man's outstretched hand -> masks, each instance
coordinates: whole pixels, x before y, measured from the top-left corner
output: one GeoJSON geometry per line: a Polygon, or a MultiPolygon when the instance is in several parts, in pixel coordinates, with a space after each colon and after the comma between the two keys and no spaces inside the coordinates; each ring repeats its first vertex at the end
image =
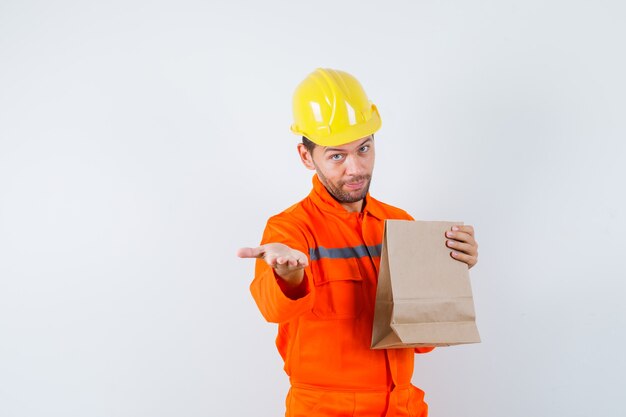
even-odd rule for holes
{"type": "Polygon", "coordinates": [[[270,243],[253,248],[242,248],[237,251],[237,255],[241,258],[261,258],[271,267],[275,270],[276,274],[284,280],[289,286],[293,287],[297,286],[302,282],[304,275],[304,269],[308,264],[308,259],[305,254],[280,243],[270,243]]]}

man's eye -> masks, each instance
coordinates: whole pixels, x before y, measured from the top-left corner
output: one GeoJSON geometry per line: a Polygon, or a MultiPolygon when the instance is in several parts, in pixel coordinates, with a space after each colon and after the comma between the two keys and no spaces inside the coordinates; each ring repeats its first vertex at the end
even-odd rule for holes
{"type": "Polygon", "coordinates": [[[341,154],[334,154],[330,156],[330,159],[335,161],[339,161],[343,159],[343,155],[341,154]]]}
{"type": "Polygon", "coordinates": [[[364,153],[368,151],[370,147],[370,145],[365,145],[358,150],[363,153],[364,153]]]}

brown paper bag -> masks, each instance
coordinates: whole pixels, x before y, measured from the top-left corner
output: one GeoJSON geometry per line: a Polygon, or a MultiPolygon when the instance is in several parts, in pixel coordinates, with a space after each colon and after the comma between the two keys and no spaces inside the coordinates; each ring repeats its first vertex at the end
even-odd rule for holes
{"type": "Polygon", "coordinates": [[[445,244],[445,232],[453,226],[463,224],[456,222],[386,220],[378,281],[371,347],[375,349],[432,346],[445,346],[481,342],[475,322],[475,313],[467,265],[450,257],[451,250],[445,244]]]}

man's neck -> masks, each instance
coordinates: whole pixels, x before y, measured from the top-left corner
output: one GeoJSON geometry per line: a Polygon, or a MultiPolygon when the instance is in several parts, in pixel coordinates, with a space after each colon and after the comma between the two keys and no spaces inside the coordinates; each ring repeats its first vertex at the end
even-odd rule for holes
{"type": "Polygon", "coordinates": [[[364,199],[361,200],[353,203],[340,203],[342,207],[343,207],[349,212],[361,212],[363,208],[364,204],[364,199]]]}

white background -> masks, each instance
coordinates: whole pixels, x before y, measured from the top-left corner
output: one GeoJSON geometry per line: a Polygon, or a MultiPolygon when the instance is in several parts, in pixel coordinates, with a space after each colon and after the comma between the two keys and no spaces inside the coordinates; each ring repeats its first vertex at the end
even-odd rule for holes
{"type": "Polygon", "coordinates": [[[298,138],[290,133],[292,92],[299,81],[318,66],[343,69],[357,76],[379,108],[384,124],[376,138],[378,159],[371,194],[425,220],[461,220],[476,226],[481,262],[471,272],[482,344],[443,348],[418,357],[413,382],[425,390],[433,417],[623,416],[626,317],[623,254],[625,246],[626,66],[624,52],[626,8],[621,1],[267,1],[260,2],[162,1],[1,1],[0,6],[0,416],[280,416],[288,385],[274,342],[276,327],[263,321],[248,291],[254,262],[235,258],[237,247],[257,244],[267,218],[307,195],[311,174],[299,162],[294,148],[298,138]]]}

